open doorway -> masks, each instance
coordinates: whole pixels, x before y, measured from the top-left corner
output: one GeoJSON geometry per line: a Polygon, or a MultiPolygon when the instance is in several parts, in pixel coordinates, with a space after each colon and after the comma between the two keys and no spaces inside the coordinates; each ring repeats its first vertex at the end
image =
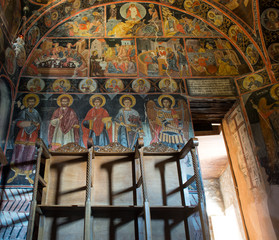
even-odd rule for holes
{"type": "Polygon", "coordinates": [[[198,148],[201,171],[203,181],[206,200],[206,207],[209,220],[211,239],[214,240],[242,240],[246,239],[245,231],[237,194],[235,190],[235,186],[224,140],[220,125],[214,127],[220,130],[213,133],[202,133],[196,134],[199,141],[199,148],[198,148]]]}

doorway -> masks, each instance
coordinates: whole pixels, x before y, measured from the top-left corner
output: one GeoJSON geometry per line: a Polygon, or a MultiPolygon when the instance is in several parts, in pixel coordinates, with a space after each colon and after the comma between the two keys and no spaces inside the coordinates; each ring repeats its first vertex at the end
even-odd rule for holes
{"type": "Polygon", "coordinates": [[[221,125],[220,124],[213,127],[221,130],[213,133],[206,133],[196,134],[199,141],[199,145],[198,149],[201,172],[203,182],[206,201],[206,207],[209,221],[209,225],[211,237],[212,240],[244,240],[246,237],[237,194],[235,190],[235,184],[233,178],[225,143],[221,129],[221,125]]]}

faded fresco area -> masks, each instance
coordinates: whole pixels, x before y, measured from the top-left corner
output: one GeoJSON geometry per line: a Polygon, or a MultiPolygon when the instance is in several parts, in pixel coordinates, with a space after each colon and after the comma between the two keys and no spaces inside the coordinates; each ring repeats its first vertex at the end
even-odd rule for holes
{"type": "Polygon", "coordinates": [[[254,26],[253,4],[253,1],[251,0],[240,0],[242,1],[234,0],[212,0],[214,1],[221,4],[227,8],[234,13],[248,25],[253,28],[254,26]]]}
{"type": "Polygon", "coordinates": [[[279,184],[279,131],[278,127],[279,115],[279,83],[274,85],[244,96],[245,104],[252,130],[255,142],[258,150],[257,154],[259,158],[261,166],[264,167],[268,176],[268,180],[270,184],[279,184]]]}

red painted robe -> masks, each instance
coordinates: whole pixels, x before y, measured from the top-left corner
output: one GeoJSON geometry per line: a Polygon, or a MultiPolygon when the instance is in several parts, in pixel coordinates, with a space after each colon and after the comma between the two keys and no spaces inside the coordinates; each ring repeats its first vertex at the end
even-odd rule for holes
{"type": "MultiPolygon", "coordinates": [[[[87,142],[89,135],[90,131],[92,131],[94,132],[96,136],[100,136],[103,131],[105,127],[105,123],[104,123],[103,119],[109,117],[109,115],[107,111],[103,108],[97,108],[99,109],[93,108],[89,110],[85,118],[82,122],[83,140],[85,147],[87,147],[87,142]],[[84,127],[84,121],[90,121],[89,128],[84,127]],[[95,121],[91,121],[95,118],[96,118],[95,121]]],[[[108,129],[107,130],[110,142],[112,141],[112,128],[111,127],[108,129]]]]}

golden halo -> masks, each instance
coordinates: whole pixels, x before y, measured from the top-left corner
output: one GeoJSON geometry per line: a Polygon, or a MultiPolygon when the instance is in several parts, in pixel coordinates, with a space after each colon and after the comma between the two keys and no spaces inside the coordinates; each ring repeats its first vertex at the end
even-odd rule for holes
{"type": "Polygon", "coordinates": [[[39,103],[40,100],[38,95],[34,94],[28,94],[24,96],[23,100],[23,104],[27,109],[28,106],[27,101],[30,97],[35,98],[35,103],[34,107],[36,107],[39,103]]]}
{"type": "Polygon", "coordinates": [[[58,13],[59,12],[55,11],[51,13],[51,19],[55,21],[56,20],[58,19],[58,13]]]}
{"type": "Polygon", "coordinates": [[[136,100],[134,96],[130,95],[122,95],[119,100],[120,105],[123,107],[125,107],[122,101],[124,97],[125,98],[130,98],[130,99],[132,103],[130,107],[132,107],[136,104],[136,100]]]}
{"type": "Polygon", "coordinates": [[[57,102],[58,106],[62,107],[61,106],[61,99],[65,97],[69,99],[69,105],[67,106],[71,106],[73,102],[73,97],[71,95],[67,94],[63,94],[61,95],[57,98],[57,102]]]}
{"type": "Polygon", "coordinates": [[[213,11],[209,11],[208,14],[209,19],[214,19],[215,17],[215,13],[213,11]],[[214,15],[212,17],[209,15],[214,15]]]}
{"type": "Polygon", "coordinates": [[[271,10],[270,9],[267,15],[268,19],[272,18],[270,16],[271,13],[274,13],[276,20],[278,18],[278,14],[276,10],[274,9],[271,10]]]}
{"type": "Polygon", "coordinates": [[[275,100],[279,100],[279,96],[275,93],[276,89],[279,88],[279,84],[277,84],[273,86],[270,91],[270,96],[275,100]]]}
{"type": "Polygon", "coordinates": [[[137,83],[138,85],[140,81],[143,81],[145,85],[145,79],[140,78],[140,79],[135,80],[137,81],[137,83]]]}
{"type": "Polygon", "coordinates": [[[93,84],[93,80],[91,79],[86,79],[85,83],[86,81],[86,84],[93,84]]]}
{"type": "Polygon", "coordinates": [[[154,4],[149,4],[150,9],[151,8],[154,8],[154,4]]]}
{"type": "Polygon", "coordinates": [[[170,95],[161,95],[158,99],[158,105],[159,103],[160,107],[163,107],[162,100],[163,98],[167,98],[171,100],[171,108],[173,108],[175,104],[175,99],[170,95]]]}
{"type": "Polygon", "coordinates": [[[106,101],[105,97],[102,95],[94,95],[90,97],[89,102],[92,107],[95,107],[93,103],[93,101],[95,98],[99,98],[103,101],[102,102],[100,106],[101,107],[105,105],[106,101]]]}

